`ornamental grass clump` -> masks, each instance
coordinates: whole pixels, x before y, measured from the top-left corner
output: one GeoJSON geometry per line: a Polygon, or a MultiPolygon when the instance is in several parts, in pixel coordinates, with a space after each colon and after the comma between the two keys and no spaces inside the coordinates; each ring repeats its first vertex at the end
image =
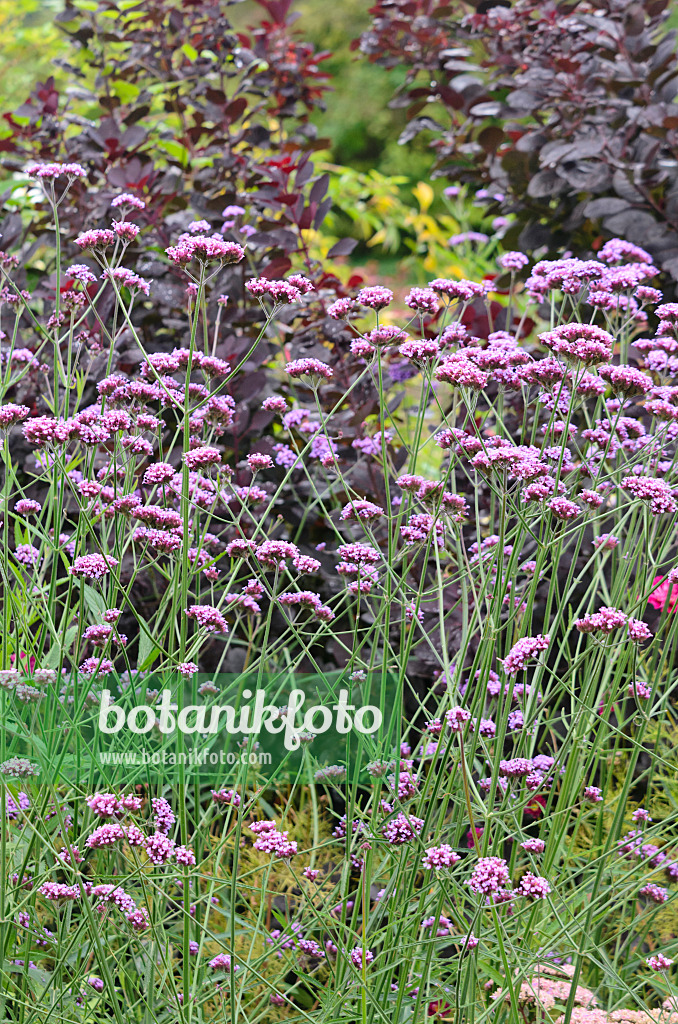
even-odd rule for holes
{"type": "MultiPolygon", "coordinates": [[[[675,1013],[678,853],[675,816],[676,562],[678,389],[673,382],[678,316],[652,285],[657,272],[644,251],[621,243],[610,261],[564,259],[529,267],[513,253],[514,280],[501,323],[478,335],[469,326],[490,300],[487,285],[439,280],[411,292],[399,308],[389,288],[372,287],[329,309],[335,332],[328,338],[324,286],[300,275],[254,279],[259,324],[242,323],[237,347],[222,341],[207,312],[222,264],[248,269],[248,250],[187,223],[165,246],[172,273],[187,286],[186,312],[157,346],[136,331],[135,304],[152,309],[155,281],[125,261],[140,196],[122,193],[103,222],[61,247],[70,270],[34,296],[12,254],[2,255],[2,599],[1,882],[4,1019],[17,1022],[80,1021],[357,1020],[657,1021],[675,1013]],[[227,672],[242,680],[238,709],[262,690],[269,724],[295,733],[296,758],[262,770],[252,732],[229,723],[219,745],[239,755],[207,785],[183,769],[173,781],[129,766],[110,788],[85,766],[103,750],[101,734],[82,725],[118,717],[144,738],[137,751],[186,750],[205,723],[177,732],[185,687],[214,711],[227,672]],[[321,756],[321,732],[312,716],[296,720],[293,699],[276,678],[334,679],[331,761],[321,756]],[[364,705],[377,705],[376,727],[358,729],[364,705]],[[241,381],[262,372],[256,397],[244,398],[241,381]],[[118,356],[132,340],[140,355],[132,370],[118,356]],[[102,342],[95,352],[85,342],[94,330],[102,342]]],[[[86,170],[31,167],[56,219],[62,190],[86,180],[86,170]]]]}

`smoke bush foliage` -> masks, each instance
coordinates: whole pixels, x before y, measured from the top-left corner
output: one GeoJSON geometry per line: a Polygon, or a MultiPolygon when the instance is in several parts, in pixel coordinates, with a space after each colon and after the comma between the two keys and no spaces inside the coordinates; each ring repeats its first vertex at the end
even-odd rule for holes
{"type": "Polygon", "coordinates": [[[510,286],[498,330],[486,283],[444,278],[411,290],[398,310],[388,287],[372,286],[325,306],[303,273],[263,277],[247,270],[248,249],[186,217],[147,264],[140,227],[157,216],[151,200],[126,189],[78,237],[62,236],[60,214],[74,188],[86,206],[87,171],[79,163],[29,165],[30,193],[55,226],[53,292],[28,293],[18,257],[2,253],[2,682],[0,896],[4,1019],[18,1022],[271,1020],[360,1021],[444,1019],[646,1024],[678,1020],[671,969],[676,949],[675,734],[671,709],[676,687],[676,474],[678,305],[662,302],[648,252],[616,239],[594,260],[568,258],[532,266],[521,251],[499,257],[510,286]],[[357,765],[318,765],[310,742],[292,788],[242,764],[211,792],[196,785],[158,792],[151,779],[110,792],[59,783],[59,766],[40,762],[55,729],[74,735],[103,688],[152,703],[146,670],[168,680],[245,666],[264,681],[282,665],[289,672],[338,668],[355,707],[395,678],[395,695],[379,733],[359,739],[357,765]],[[230,362],[219,354],[223,278],[239,271],[258,311],[230,362]],[[139,330],[138,307],[150,314],[170,272],[187,292],[171,351],[139,330]],[[232,393],[251,371],[264,364],[266,387],[247,408],[258,432],[250,445],[235,442],[238,407],[232,393]],[[336,335],[308,350],[295,345],[297,319],[335,325],[336,335]],[[465,326],[474,304],[485,305],[485,336],[465,326]],[[139,362],[127,372],[115,355],[133,341],[139,362]],[[31,735],[19,729],[25,705],[34,710],[31,735]]]}
{"type": "MultiPolygon", "coordinates": [[[[276,275],[288,272],[293,259],[332,298],[340,282],[313,261],[308,250],[309,235],[320,226],[331,202],[327,195],[328,176],[316,174],[311,157],[319,141],[308,115],[321,106],[327,77],[322,71],[323,53],[316,53],[295,31],[289,0],[261,4],[263,20],[247,33],[233,30],[226,5],[207,0],[178,5],[167,0],[138,4],[107,2],[100,4],[68,4],[58,20],[73,46],[73,62],[67,66],[78,86],[59,94],[52,79],[38,85],[20,109],[5,115],[0,150],[8,180],[0,232],[4,246],[20,253],[23,279],[35,297],[52,304],[61,236],[70,242],[87,229],[108,226],[110,201],[121,192],[134,193],[148,204],[138,214],[139,238],[128,239],[128,256],[139,273],[154,277],[155,303],[136,302],[132,311],[134,329],[153,351],[171,351],[177,343],[185,313],[185,283],[159,255],[189,222],[204,222],[202,230],[246,243],[248,272],[276,275]],[[87,168],[87,187],[75,180],[60,204],[58,246],[54,250],[52,208],[33,193],[26,202],[24,179],[14,177],[30,160],[76,162],[87,168]]],[[[217,295],[227,291],[230,303],[219,310],[218,356],[238,360],[244,351],[257,306],[244,290],[243,266],[226,266],[211,296],[210,316],[215,317],[217,295]]],[[[239,406],[236,433],[247,437],[251,426],[244,414],[246,402],[265,385],[259,365],[252,366],[235,399],[239,406]]],[[[129,331],[118,343],[112,367],[131,371],[141,354],[129,331]]],[[[312,346],[322,325],[296,322],[301,344],[312,346]]],[[[90,325],[92,344],[99,346],[98,323],[90,325]]],[[[350,252],[351,241],[339,244],[337,252],[350,252]]],[[[59,278],[57,287],[68,289],[71,282],[59,278]]],[[[110,295],[103,318],[112,311],[110,295]]]]}
{"type": "Polygon", "coordinates": [[[510,244],[534,251],[545,245],[552,255],[567,248],[582,254],[600,245],[600,236],[620,235],[649,250],[658,264],[674,278],[678,277],[678,136],[675,35],[664,27],[669,0],[641,4],[633,0],[595,0],[591,2],[519,0],[515,3],[450,4],[418,0],[379,0],[372,9],[374,23],[359,41],[361,51],[378,64],[407,68],[407,77],[392,103],[407,107],[410,123],[400,139],[405,143],[421,132],[431,133],[439,172],[454,180],[484,184],[493,192],[506,193],[499,206],[517,216],[510,244]]]}

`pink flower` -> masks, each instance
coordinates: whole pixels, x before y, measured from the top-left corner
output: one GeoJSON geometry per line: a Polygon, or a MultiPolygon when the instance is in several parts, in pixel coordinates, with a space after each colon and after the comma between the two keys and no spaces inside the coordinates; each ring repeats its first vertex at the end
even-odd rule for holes
{"type": "Polygon", "coordinates": [[[263,400],[262,407],[264,410],[284,413],[287,409],[287,404],[284,398],[277,396],[272,396],[263,400]]]}
{"type": "Polygon", "coordinates": [[[393,293],[390,289],[380,286],[370,286],[360,290],[357,297],[357,301],[360,305],[379,310],[389,305],[393,298],[393,293]]]}
{"type": "Polygon", "coordinates": [[[235,263],[241,261],[245,255],[244,249],[235,243],[224,241],[220,236],[182,236],[176,246],[169,247],[165,251],[170,261],[181,268],[194,259],[204,263],[214,260],[219,260],[225,263],[235,263]]]}
{"type": "Polygon", "coordinates": [[[534,637],[526,637],[516,642],[509,652],[506,658],[503,662],[505,672],[509,675],[514,675],[525,668],[527,660],[535,657],[542,651],[547,649],[550,643],[550,636],[539,634],[534,637]]]}
{"type": "Polygon", "coordinates": [[[438,380],[446,382],[460,387],[464,386],[479,390],[485,387],[489,379],[489,375],[481,371],[467,359],[460,357],[454,357],[441,364],[434,372],[434,377],[438,380]]]}
{"type": "Polygon", "coordinates": [[[637,498],[649,503],[651,514],[656,515],[675,512],[678,507],[668,484],[664,481],[653,477],[643,476],[630,476],[622,479],[622,487],[629,491],[637,498]]]}
{"type": "Polygon", "coordinates": [[[369,966],[374,960],[374,954],[369,950],[356,946],[351,951],[349,956],[351,962],[356,968],[361,969],[365,966],[369,966]]]}
{"type": "Polygon", "coordinates": [[[65,883],[45,882],[37,891],[51,901],[68,900],[76,900],[80,899],[81,893],[78,885],[69,886],[65,883]]]}
{"type": "Polygon", "coordinates": [[[28,406],[18,405],[13,403],[9,403],[0,407],[0,429],[6,429],[20,422],[29,416],[30,410],[28,406]]]}
{"type": "Polygon", "coordinates": [[[502,255],[498,260],[499,265],[504,269],[513,270],[519,270],[528,264],[529,260],[522,252],[516,251],[511,251],[502,255]]]}
{"type": "Polygon", "coordinates": [[[302,293],[313,289],[312,284],[310,289],[306,286],[311,283],[300,275],[296,275],[288,281],[263,278],[253,279],[247,282],[245,286],[250,294],[260,299],[267,294],[276,303],[295,303],[301,300],[302,293]],[[300,282],[305,282],[301,289],[296,285],[300,282]]]}
{"type": "Polygon", "coordinates": [[[633,367],[625,365],[617,366],[608,365],[600,367],[599,376],[610,384],[615,392],[625,397],[637,394],[645,394],[652,390],[653,382],[650,377],[633,367]]]}
{"type": "Polygon", "coordinates": [[[141,229],[136,224],[124,221],[115,221],[112,226],[112,229],[117,237],[125,243],[128,243],[135,239],[141,229]]]}
{"type": "Polygon", "coordinates": [[[538,335],[543,344],[554,352],[574,361],[592,364],[609,361],[612,355],[615,342],[613,337],[609,333],[594,325],[573,323],[559,326],[553,330],[538,335]]]}
{"type": "Polygon", "coordinates": [[[194,470],[202,467],[220,464],[222,456],[218,449],[207,446],[197,448],[183,454],[183,460],[190,470],[194,470]]]}
{"type": "Polygon", "coordinates": [[[98,816],[103,818],[116,816],[122,812],[122,805],[116,796],[111,793],[99,793],[86,798],[86,802],[89,808],[98,816]]]}
{"type": "Polygon", "coordinates": [[[176,860],[178,864],[190,866],[194,866],[196,863],[195,855],[191,849],[185,846],[177,846],[174,852],[176,860]]]}
{"type": "Polygon", "coordinates": [[[179,674],[185,677],[189,677],[195,674],[198,670],[198,664],[191,662],[185,662],[177,665],[177,670],[179,674]]]}
{"type": "Polygon", "coordinates": [[[145,202],[139,198],[129,193],[122,193],[113,199],[110,204],[112,208],[123,207],[128,207],[131,209],[143,210],[146,206],[145,202]]]}
{"type": "Polygon", "coordinates": [[[547,880],[530,872],[524,875],[519,884],[518,891],[520,894],[532,899],[545,899],[551,891],[551,887],[547,880]]]}
{"type": "Polygon", "coordinates": [[[86,840],[86,846],[92,848],[98,848],[110,845],[125,839],[125,833],[121,825],[114,823],[109,823],[98,827],[86,840]]]}
{"type": "Polygon", "coordinates": [[[233,965],[230,954],[220,953],[209,962],[209,966],[214,970],[223,970],[229,973],[239,969],[238,965],[233,965]]]}
{"type": "Polygon", "coordinates": [[[456,706],[445,713],[447,723],[453,732],[463,732],[465,724],[471,719],[471,715],[469,711],[460,706],[456,706]]]}
{"type": "Polygon", "coordinates": [[[172,856],[175,850],[175,842],[171,839],[163,832],[156,832],[147,838],[144,844],[145,848],[150,860],[155,864],[163,864],[172,856]]]}
{"type": "Polygon", "coordinates": [[[254,848],[262,852],[271,854],[280,858],[288,860],[297,853],[298,847],[297,842],[288,838],[288,831],[278,831],[275,821],[262,820],[251,824],[250,829],[258,836],[254,843],[254,848]]]}
{"type": "Polygon", "coordinates": [[[213,801],[217,804],[231,805],[237,808],[241,803],[241,797],[236,791],[223,789],[216,791],[212,790],[211,793],[213,801]]]}
{"type": "Polygon", "coordinates": [[[640,895],[645,896],[653,902],[660,904],[665,902],[669,899],[669,894],[667,890],[653,883],[649,883],[640,890],[640,895]]]}
{"type": "Polygon", "coordinates": [[[269,468],[273,466],[273,462],[270,456],[263,453],[256,452],[247,456],[248,467],[254,472],[263,469],[269,468]]]}
{"type": "Polygon", "coordinates": [[[334,613],[329,606],[324,605],[317,593],[310,591],[301,591],[293,593],[287,593],[280,596],[279,600],[281,604],[287,607],[298,607],[305,608],[312,612],[316,618],[326,621],[331,621],[335,617],[334,613]]]}
{"type": "Polygon", "coordinates": [[[405,304],[415,310],[425,313],[434,314],[438,311],[439,305],[436,293],[433,289],[429,288],[413,287],[405,298],[405,304]]]}
{"type": "Polygon", "coordinates": [[[489,857],[479,859],[467,883],[469,887],[474,893],[487,895],[504,887],[509,883],[509,872],[507,862],[503,859],[496,857],[489,857]]]}
{"type": "Polygon", "coordinates": [[[460,860],[459,854],[455,852],[449,844],[444,844],[438,847],[434,847],[427,849],[422,861],[424,867],[438,871],[451,867],[460,860]]]}
{"type": "Polygon", "coordinates": [[[415,816],[399,813],[396,817],[385,825],[382,830],[384,838],[392,845],[397,846],[402,845],[411,841],[420,835],[424,824],[423,820],[415,816]]]}
{"type": "Polygon", "coordinates": [[[536,838],[530,838],[520,844],[521,847],[529,852],[538,853],[542,853],[545,848],[545,843],[543,840],[536,838]]]}
{"type": "Polygon", "coordinates": [[[327,312],[328,316],[334,319],[345,319],[355,308],[355,304],[353,299],[347,297],[337,300],[328,307],[327,312]]]}
{"type": "Polygon", "coordinates": [[[678,584],[671,585],[668,577],[657,576],[652,580],[653,592],[648,599],[648,603],[657,610],[663,610],[666,605],[669,614],[675,612],[678,605],[678,584]]]}
{"type": "Polygon", "coordinates": [[[106,229],[96,229],[85,231],[75,239],[75,243],[83,249],[104,249],[114,244],[116,240],[116,236],[113,230],[106,229]]]}
{"type": "Polygon", "coordinates": [[[26,172],[29,177],[36,177],[43,180],[55,179],[64,175],[72,179],[86,177],[86,171],[80,164],[74,163],[61,164],[57,163],[41,163],[33,162],[26,167],[26,172]]]}
{"type": "Polygon", "coordinates": [[[100,579],[111,572],[111,569],[118,565],[118,561],[110,556],[106,558],[100,554],[97,553],[78,557],[68,569],[69,574],[84,579],[100,579]]]}
{"type": "Polygon", "coordinates": [[[21,499],[15,503],[14,509],[19,515],[24,516],[35,515],[40,511],[42,506],[36,501],[28,499],[21,499]]]}
{"type": "Polygon", "coordinates": [[[519,757],[507,760],[501,760],[499,763],[499,771],[500,775],[508,778],[518,778],[529,775],[532,771],[534,767],[534,762],[530,759],[519,757]]]}
{"type": "Polygon", "coordinates": [[[330,379],[333,375],[333,371],[331,367],[317,359],[313,358],[302,358],[288,363],[285,367],[285,371],[290,377],[295,378],[307,377],[314,381],[318,382],[322,379],[330,379]]]}
{"type": "Polygon", "coordinates": [[[646,963],[653,971],[663,971],[668,969],[672,965],[674,961],[660,953],[646,959],[646,963]]]}
{"type": "Polygon", "coordinates": [[[192,605],[186,612],[188,619],[195,619],[199,627],[209,632],[220,633],[224,634],[228,632],[228,626],[222,614],[217,608],[207,605],[192,605]]]}

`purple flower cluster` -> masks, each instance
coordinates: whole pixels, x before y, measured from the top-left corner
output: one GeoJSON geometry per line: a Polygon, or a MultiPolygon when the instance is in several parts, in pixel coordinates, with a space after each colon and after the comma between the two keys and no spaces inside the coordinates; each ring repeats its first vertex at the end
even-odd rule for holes
{"type": "Polygon", "coordinates": [[[254,842],[254,848],[262,852],[271,854],[276,857],[287,860],[297,854],[298,848],[297,841],[288,839],[289,833],[285,831],[279,831],[274,821],[265,820],[251,823],[249,827],[257,837],[254,842]]]}
{"type": "Polygon", "coordinates": [[[507,675],[514,675],[526,668],[528,661],[534,658],[549,647],[550,637],[539,634],[534,637],[525,637],[515,643],[502,663],[507,675]]]}
{"type": "Polygon", "coordinates": [[[449,844],[444,844],[438,847],[432,847],[427,849],[422,859],[423,866],[437,872],[443,870],[451,868],[461,859],[459,854],[455,852],[449,844]]]}

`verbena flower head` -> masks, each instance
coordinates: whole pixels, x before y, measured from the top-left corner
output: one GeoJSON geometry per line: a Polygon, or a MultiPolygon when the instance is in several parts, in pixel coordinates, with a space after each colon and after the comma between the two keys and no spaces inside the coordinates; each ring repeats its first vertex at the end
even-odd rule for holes
{"type": "Polygon", "coordinates": [[[181,268],[185,267],[194,259],[203,264],[216,261],[228,264],[240,262],[245,256],[245,250],[236,243],[226,241],[219,235],[208,236],[202,235],[193,236],[184,235],[175,246],[168,247],[165,251],[170,262],[181,268]]]}
{"type": "Polygon", "coordinates": [[[331,367],[325,363],[313,358],[302,358],[288,363],[285,367],[285,372],[291,377],[295,379],[306,379],[315,387],[324,380],[330,379],[333,375],[333,371],[331,367]]]}
{"type": "Polygon", "coordinates": [[[503,859],[498,857],[487,857],[479,859],[466,883],[473,892],[480,895],[488,895],[496,892],[509,884],[509,874],[507,862],[503,859]]]}
{"type": "Polygon", "coordinates": [[[214,970],[224,971],[227,973],[231,973],[239,969],[239,965],[233,963],[231,954],[221,953],[216,955],[213,959],[209,961],[209,966],[214,970]]]}
{"type": "Polygon", "coordinates": [[[420,835],[424,824],[424,820],[412,815],[406,815],[400,812],[391,820],[384,825],[382,829],[382,834],[384,838],[390,845],[397,846],[403,845],[412,841],[420,835]]]}
{"type": "Polygon", "coordinates": [[[457,387],[465,387],[475,390],[481,390],[487,386],[489,379],[489,375],[483,372],[471,361],[462,357],[455,357],[440,364],[434,372],[434,377],[438,380],[451,384],[457,387]]]}
{"type": "Polygon", "coordinates": [[[552,890],[548,881],[544,877],[537,876],[528,871],[521,879],[518,886],[518,893],[531,899],[538,900],[546,899],[552,890]]]}
{"type": "Polygon", "coordinates": [[[657,972],[666,971],[673,965],[673,959],[667,957],[661,952],[646,959],[646,962],[650,969],[657,972]]]}
{"type": "Polygon", "coordinates": [[[347,777],[347,771],[345,766],[341,765],[331,765],[317,770],[314,775],[315,781],[322,783],[340,783],[345,781],[347,777]]]}
{"type": "Polygon", "coordinates": [[[607,362],[611,359],[615,341],[612,335],[608,332],[594,325],[573,323],[560,326],[551,331],[546,332],[539,335],[540,339],[545,346],[555,353],[575,363],[581,363],[585,365],[592,365],[603,362],[607,362]]]}
{"type": "Polygon", "coordinates": [[[356,946],[350,952],[349,957],[351,964],[356,968],[360,970],[369,965],[373,962],[375,958],[373,953],[368,949],[364,949],[360,946],[356,946]]]}
{"type": "Polygon", "coordinates": [[[550,637],[539,634],[534,637],[526,637],[516,642],[502,663],[505,671],[508,675],[514,675],[526,668],[527,662],[536,657],[543,651],[549,648],[550,637]]]}
{"type": "Polygon", "coordinates": [[[6,430],[26,419],[30,413],[29,407],[12,403],[8,403],[0,407],[0,430],[6,430]]]}
{"type": "Polygon", "coordinates": [[[72,180],[79,178],[85,178],[87,174],[86,170],[79,163],[42,163],[34,162],[27,165],[25,170],[29,177],[35,177],[42,181],[49,180],[54,180],[64,176],[72,180]]]}
{"type": "Polygon", "coordinates": [[[527,257],[524,253],[517,251],[513,251],[505,253],[497,261],[502,269],[517,271],[528,265],[529,261],[527,257]]]}
{"type": "Polygon", "coordinates": [[[118,560],[110,556],[104,557],[103,555],[95,553],[78,557],[68,569],[69,574],[82,579],[98,580],[111,573],[118,564],[118,560]]]}
{"type": "Polygon", "coordinates": [[[114,231],[110,229],[92,229],[84,232],[75,239],[75,243],[85,250],[102,251],[114,245],[116,241],[116,235],[114,231]]]}
{"type": "Polygon", "coordinates": [[[228,626],[221,612],[215,607],[208,605],[192,605],[187,609],[186,614],[189,619],[195,620],[200,629],[210,632],[224,634],[228,633],[228,626]]]}
{"type": "Polygon", "coordinates": [[[342,520],[371,520],[385,515],[384,509],[372,502],[362,499],[346,504],[339,515],[342,520]]]}
{"type": "Polygon", "coordinates": [[[545,844],[544,840],[537,838],[530,838],[520,843],[521,848],[522,848],[529,852],[536,853],[542,853],[545,848],[545,844]]]}
{"type": "Polygon", "coordinates": [[[122,193],[111,200],[111,208],[122,208],[126,210],[130,210],[134,209],[140,211],[146,208],[146,203],[138,197],[130,193],[122,193]]]}
{"type": "Polygon", "coordinates": [[[0,774],[12,778],[26,778],[40,774],[40,769],[38,765],[26,758],[18,757],[15,756],[6,760],[0,764],[0,774]]]}
{"type": "Polygon", "coordinates": [[[606,365],[599,368],[598,372],[600,377],[608,383],[616,393],[625,398],[649,393],[655,387],[652,379],[646,374],[631,366],[624,366],[606,365]]]}
{"type": "Polygon", "coordinates": [[[210,446],[204,446],[192,450],[183,454],[183,460],[190,470],[220,465],[222,461],[222,453],[217,449],[210,446]]]}
{"type": "Polygon", "coordinates": [[[372,286],[361,289],[358,293],[357,302],[361,305],[377,310],[383,309],[391,303],[394,296],[392,291],[388,288],[380,286],[372,286]]]}
{"type": "Polygon", "coordinates": [[[437,872],[451,868],[461,859],[459,854],[448,844],[444,844],[438,847],[432,847],[427,849],[422,859],[422,863],[425,868],[431,869],[437,872]]]}

